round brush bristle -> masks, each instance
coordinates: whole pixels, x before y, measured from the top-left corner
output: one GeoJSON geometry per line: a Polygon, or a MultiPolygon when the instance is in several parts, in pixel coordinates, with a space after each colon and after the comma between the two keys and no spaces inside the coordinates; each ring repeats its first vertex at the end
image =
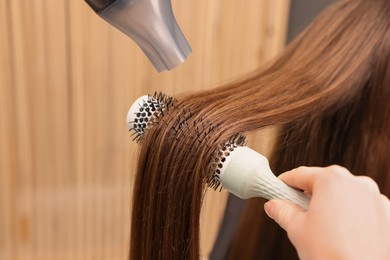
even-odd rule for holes
{"type": "Polygon", "coordinates": [[[209,187],[213,188],[215,190],[219,188],[222,189],[221,174],[222,174],[227,161],[231,153],[237,148],[245,145],[245,136],[241,134],[235,135],[216,150],[213,160],[211,164],[211,175],[206,181],[209,187]]]}
{"type": "Polygon", "coordinates": [[[147,95],[143,96],[142,96],[135,101],[130,108],[127,115],[127,119],[126,119],[129,130],[131,130],[142,135],[146,127],[146,124],[150,118],[150,114],[146,112],[146,109],[148,109],[148,105],[150,97],[147,95]]]}
{"type": "Polygon", "coordinates": [[[134,140],[141,141],[142,137],[147,129],[159,115],[164,113],[173,102],[174,99],[162,93],[156,93],[153,95],[146,95],[142,96],[135,101],[130,108],[128,112],[126,120],[128,127],[129,131],[132,131],[135,136],[134,140]]]}

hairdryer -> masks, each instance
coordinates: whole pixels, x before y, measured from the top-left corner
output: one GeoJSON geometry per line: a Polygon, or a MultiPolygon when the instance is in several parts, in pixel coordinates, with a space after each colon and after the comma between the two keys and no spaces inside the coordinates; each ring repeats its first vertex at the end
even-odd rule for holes
{"type": "Polygon", "coordinates": [[[134,40],[143,51],[152,63],[158,72],[169,70],[185,61],[187,57],[192,51],[180,28],[177,23],[173,13],[171,2],[170,0],[85,0],[94,11],[105,20],[134,40]]]}

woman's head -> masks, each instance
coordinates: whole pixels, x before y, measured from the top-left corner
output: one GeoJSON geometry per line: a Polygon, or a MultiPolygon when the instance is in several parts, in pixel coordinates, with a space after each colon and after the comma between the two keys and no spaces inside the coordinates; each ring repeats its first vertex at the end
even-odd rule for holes
{"type": "MultiPolygon", "coordinates": [[[[199,219],[203,196],[212,172],[210,166],[215,153],[223,143],[239,134],[271,125],[278,125],[281,129],[272,159],[274,169],[278,173],[300,165],[315,165],[340,164],[359,174],[367,174],[382,181],[382,187],[390,194],[390,179],[386,177],[390,170],[390,164],[386,158],[390,151],[390,21],[390,2],[386,0],[348,0],[335,3],[326,10],[265,69],[253,73],[242,80],[214,89],[181,97],[173,103],[145,134],[141,143],[134,193],[130,255],[131,259],[199,259],[199,219]]],[[[248,230],[251,208],[242,220],[236,242],[245,231],[258,237],[265,225],[259,225],[259,229],[248,230]]],[[[263,246],[246,243],[248,256],[256,256],[259,250],[265,250],[263,246]]],[[[232,248],[232,255],[245,245],[237,241],[232,248]]],[[[277,242],[279,236],[266,234],[277,242]]]]}

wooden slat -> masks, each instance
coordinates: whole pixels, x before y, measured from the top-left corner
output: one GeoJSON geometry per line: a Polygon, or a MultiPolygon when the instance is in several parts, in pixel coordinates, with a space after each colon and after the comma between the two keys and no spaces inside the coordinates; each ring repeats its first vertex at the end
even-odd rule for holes
{"type": "Polygon", "coordinates": [[[15,247],[15,242],[14,229],[15,225],[13,199],[13,178],[15,158],[15,151],[13,147],[13,140],[15,140],[15,124],[13,106],[13,93],[12,88],[13,84],[12,71],[12,56],[11,58],[12,42],[10,39],[11,31],[11,23],[9,13],[9,3],[4,0],[0,0],[0,31],[3,35],[0,39],[0,213],[0,230],[2,230],[0,237],[0,259],[9,259],[13,255],[13,251],[15,247]],[[9,37],[4,37],[6,35],[9,37]]]}
{"type": "MultiPolygon", "coordinates": [[[[50,121],[48,117],[48,111],[51,111],[50,103],[51,97],[47,87],[48,76],[47,72],[49,64],[47,62],[47,21],[46,12],[44,1],[40,0],[35,2],[35,6],[26,17],[31,25],[30,29],[32,33],[29,37],[29,45],[34,51],[30,52],[33,56],[29,59],[30,65],[29,72],[30,82],[34,82],[29,86],[24,86],[25,88],[33,90],[31,98],[33,113],[31,113],[34,122],[30,130],[32,136],[34,159],[34,167],[30,173],[34,175],[33,192],[25,191],[25,197],[34,197],[34,213],[32,219],[33,226],[32,237],[35,258],[42,257],[41,253],[45,247],[52,248],[51,227],[50,211],[48,207],[44,208],[38,206],[46,201],[38,192],[47,190],[53,186],[49,180],[52,174],[56,174],[53,168],[54,164],[50,144],[55,144],[55,140],[51,139],[51,133],[55,131],[51,128],[50,121]]],[[[55,194],[50,195],[55,197],[55,194]]]]}
{"type": "Polygon", "coordinates": [[[86,151],[87,147],[85,138],[88,133],[86,130],[85,106],[84,102],[86,98],[86,89],[85,87],[87,83],[85,79],[86,75],[85,70],[85,50],[87,49],[84,42],[84,31],[88,29],[89,25],[87,22],[91,14],[86,10],[79,12],[84,8],[82,1],[69,1],[68,5],[69,49],[69,58],[71,62],[70,69],[70,82],[69,91],[73,94],[69,104],[70,108],[70,115],[72,119],[72,124],[70,125],[71,141],[72,145],[71,150],[72,171],[74,172],[76,178],[75,183],[73,197],[78,199],[79,203],[75,203],[76,213],[73,217],[75,224],[75,231],[73,237],[74,244],[73,253],[82,252],[84,248],[87,252],[86,243],[87,231],[83,221],[86,217],[87,206],[84,199],[82,200],[87,185],[86,176],[86,162],[87,164],[86,151]],[[83,32],[82,28],[85,28],[83,32]]]}
{"type": "Polygon", "coordinates": [[[30,97],[32,92],[25,86],[30,86],[32,80],[30,74],[33,67],[31,54],[34,46],[31,41],[32,29],[33,25],[29,19],[28,11],[29,4],[25,5],[16,0],[7,3],[10,5],[9,11],[11,27],[9,36],[12,43],[12,51],[11,49],[13,82],[12,89],[14,94],[12,115],[15,119],[15,139],[12,140],[15,151],[14,155],[16,164],[13,172],[11,173],[14,179],[14,186],[12,187],[14,195],[12,202],[13,206],[14,227],[14,248],[13,252],[15,256],[24,255],[32,255],[34,251],[32,240],[32,231],[34,219],[34,210],[33,206],[34,202],[34,198],[28,195],[32,194],[33,186],[32,169],[34,165],[33,140],[30,128],[34,127],[33,114],[30,97]]]}

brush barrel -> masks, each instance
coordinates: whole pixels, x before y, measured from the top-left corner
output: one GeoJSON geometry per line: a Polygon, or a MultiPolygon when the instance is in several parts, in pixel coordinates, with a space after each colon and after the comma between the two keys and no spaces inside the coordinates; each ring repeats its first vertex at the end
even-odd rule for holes
{"type": "Polygon", "coordinates": [[[267,158],[253,150],[247,147],[238,147],[227,157],[220,174],[220,178],[223,186],[233,194],[243,199],[248,199],[254,197],[260,197],[268,199],[277,199],[286,200],[296,204],[307,211],[309,205],[310,197],[302,192],[287,185],[274,175],[271,170],[267,158]]]}
{"type": "MultiPolygon", "coordinates": [[[[134,129],[136,125],[135,119],[137,118],[137,114],[140,113],[140,108],[144,106],[144,104],[151,98],[147,95],[146,95],[139,97],[131,106],[127,114],[126,121],[127,125],[129,130],[134,129]]],[[[150,119],[150,117],[147,118],[150,119]]]]}

